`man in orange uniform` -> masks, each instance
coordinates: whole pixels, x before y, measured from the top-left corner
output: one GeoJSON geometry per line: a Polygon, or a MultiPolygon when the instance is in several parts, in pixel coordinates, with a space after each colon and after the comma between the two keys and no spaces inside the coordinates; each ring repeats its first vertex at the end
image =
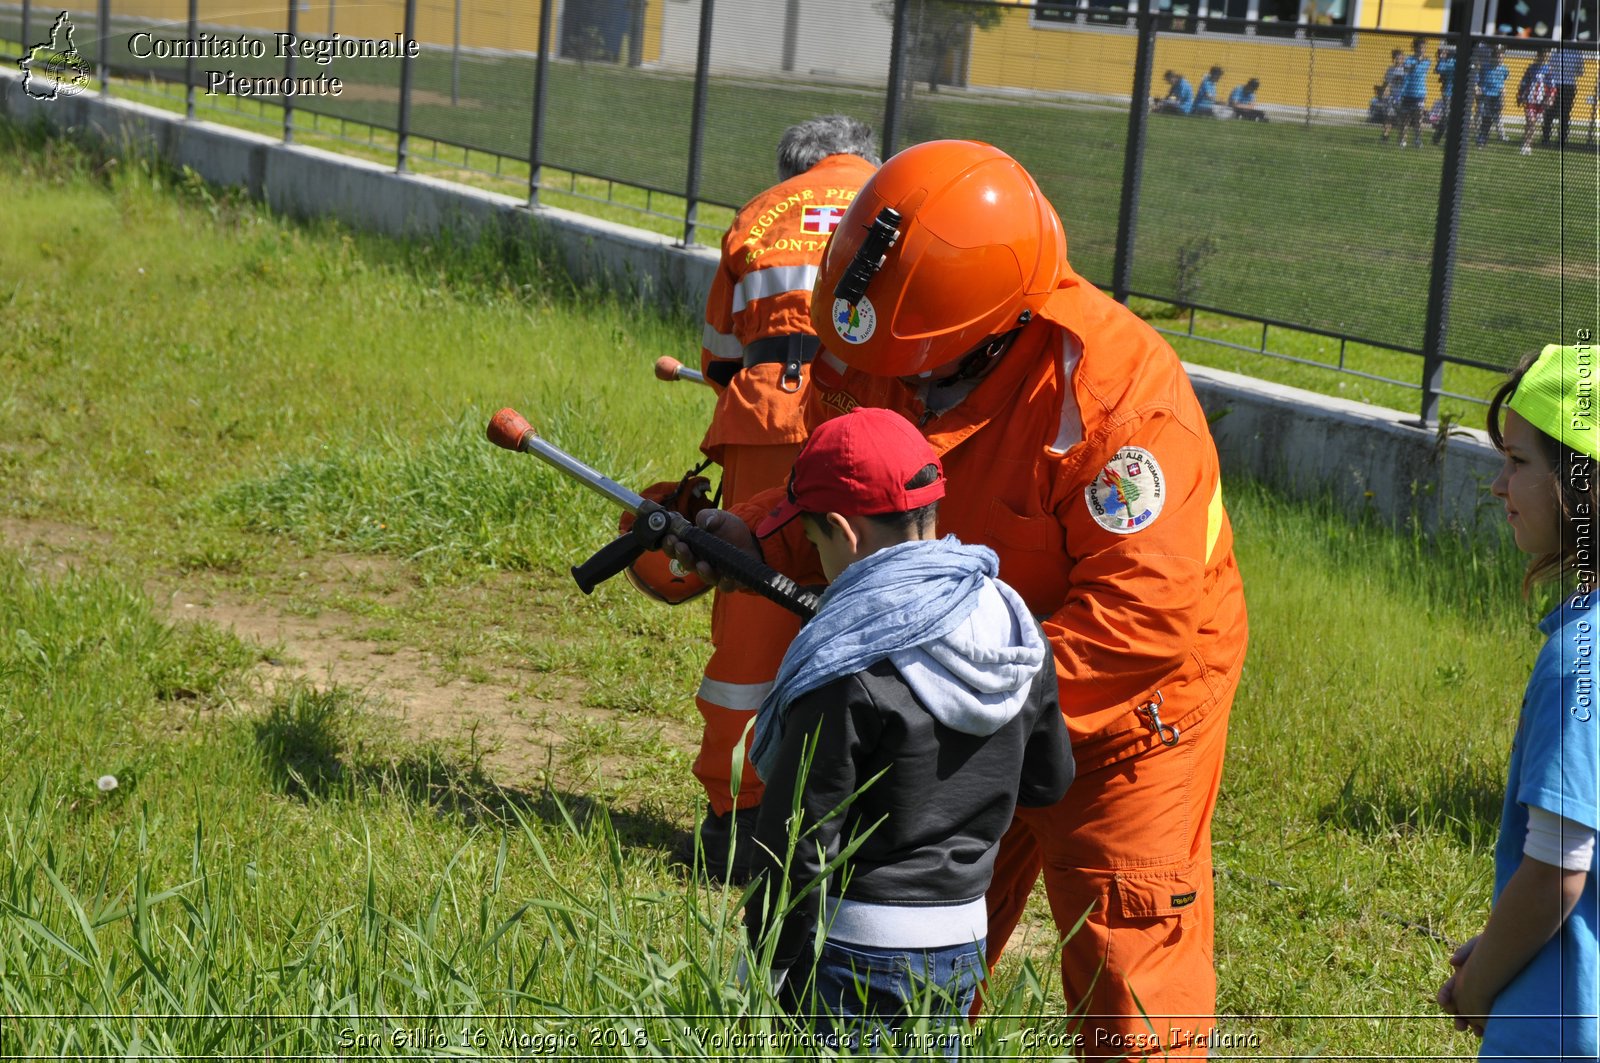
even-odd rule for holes
{"type": "MultiPolygon", "coordinates": [[[[1244,601],[1208,423],[1176,355],[1150,327],[1071,271],[1059,218],[1026,171],[998,149],[971,141],[920,144],[890,159],[858,195],[827,251],[814,297],[813,320],[824,345],[811,380],[817,417],[837,416],[858,405],[892,408],[918,424],[944,463],[948,484],[940,530],[996,550],[1001,574],[1025,599],[1051,642],[1079,775],[1063,801],[1047,809],[1021,810],[1002,844],[988,898],[990,964],[1005,946],[1042,871],[1055,924],[1064,937],[1088,914],[1062,950],[1062,976],[1068,1003],[1086,1012],[1080,1052],[1089,1059],[1169,1053],[1175,1058],[1205,1058],[1216,1024],[1210,822],[1220,783],[1227,722],[1248,639],[1244,601]]],[[[787,528],[758,544],[768,563],[805,582],[817,570],[814,550],[787,528]]],[[[746,547],[771,494],[725,515],[709,510],[699,521],[746,547]]]]}
{"type": "MultiPolygon", "coordinates": [[[[722,468],[723,504],[741,503],[757,492],[783,483],[807,433],[803,418],[805,383],[817,343],[810,319],[810,299],[821,254],[840,218],[878,163],[871,129],[852,118],[831,114],[787,128],[777,147],[779,182],[740,209],[723,241],[721,262],[707,300],[701,369],[719,390],[717,403],[701,449],[722,468]]],[[[704,719],[701,747],[693,768],[707,793],[709,809],[699,831],[709,875],[725,875],[735,809],[754,809],[761,797],[761,783],[746,759],[736,795],[732,784],[733,764],[746,728],[769,688],[798,623],[793,615],[753,595],[718,595],[712,610],[712,651],[695,702],[704,719]]],[[[734,878],[741,877],[753,852],[736,857],[734,878]]],[[[739,827],[754,831],[752,814],[739,827]]]]}

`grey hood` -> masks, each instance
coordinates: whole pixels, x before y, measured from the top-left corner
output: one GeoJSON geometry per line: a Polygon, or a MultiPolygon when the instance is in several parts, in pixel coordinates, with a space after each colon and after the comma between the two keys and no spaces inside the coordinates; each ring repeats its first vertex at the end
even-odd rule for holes
{"type": "Polygon", "coordinates": [[[891,654],[889,658],[917,699],[937,721],[954,730],[979,737],[993,734],[1022,709],[1035,676],[1050,660],[1048,647],[1021,597],[1009,585],[990,579],[978,592],[978,603],[970,615],[944,638],[891,654]]]}

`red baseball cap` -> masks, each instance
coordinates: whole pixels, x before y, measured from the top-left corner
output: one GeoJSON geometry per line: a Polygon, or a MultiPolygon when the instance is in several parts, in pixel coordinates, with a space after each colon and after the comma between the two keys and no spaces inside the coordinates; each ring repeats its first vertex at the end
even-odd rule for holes
{"type": "Polygon", "coordinates": [[[787,497],[755,528],[758,538],[770,535],[802,513],[836,512],[848,516],[878,515],[916,510],[942,498],[946,494],[942,465],[930,444],[908,420],[891,410],[858,407],[846,415],[825,422],[812,433],[797,458],[789,479],[787,497]],[[940,471],[934,483],[913,489],[906,486],[925,466],[932,464],[940,471]]]}

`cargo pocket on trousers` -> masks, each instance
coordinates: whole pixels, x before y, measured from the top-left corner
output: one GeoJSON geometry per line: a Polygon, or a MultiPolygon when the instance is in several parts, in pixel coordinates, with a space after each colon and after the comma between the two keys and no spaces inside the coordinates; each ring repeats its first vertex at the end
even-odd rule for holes
{"type": "Polygon", "coordinates": [[[1188,923],[1187,916],[1195,910],[1202,897],[1201,891],[1211,888],[1208,878],[1202,871],[1202,864],[1178,869],[1123,872],[1115,876],[1114,910],[1125,920],[1144,920],[1179,916],[1181,922],[1188,923]]]}

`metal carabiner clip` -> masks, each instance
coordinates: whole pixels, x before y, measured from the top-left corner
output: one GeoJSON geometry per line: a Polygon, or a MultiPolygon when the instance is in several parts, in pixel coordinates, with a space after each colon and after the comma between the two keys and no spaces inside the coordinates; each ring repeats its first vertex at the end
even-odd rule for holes
{"type": "Polygon", "coordinates": [[[1181,734],[1177,727],[1163,723],[1160,717],[1160,708],[1164,703],[1164,697],[1158,689],[1150,700],[1139,708],[1149,715],[1152,726],[1163,745],[1171,747],[1176,745],[1181,734]]]}

